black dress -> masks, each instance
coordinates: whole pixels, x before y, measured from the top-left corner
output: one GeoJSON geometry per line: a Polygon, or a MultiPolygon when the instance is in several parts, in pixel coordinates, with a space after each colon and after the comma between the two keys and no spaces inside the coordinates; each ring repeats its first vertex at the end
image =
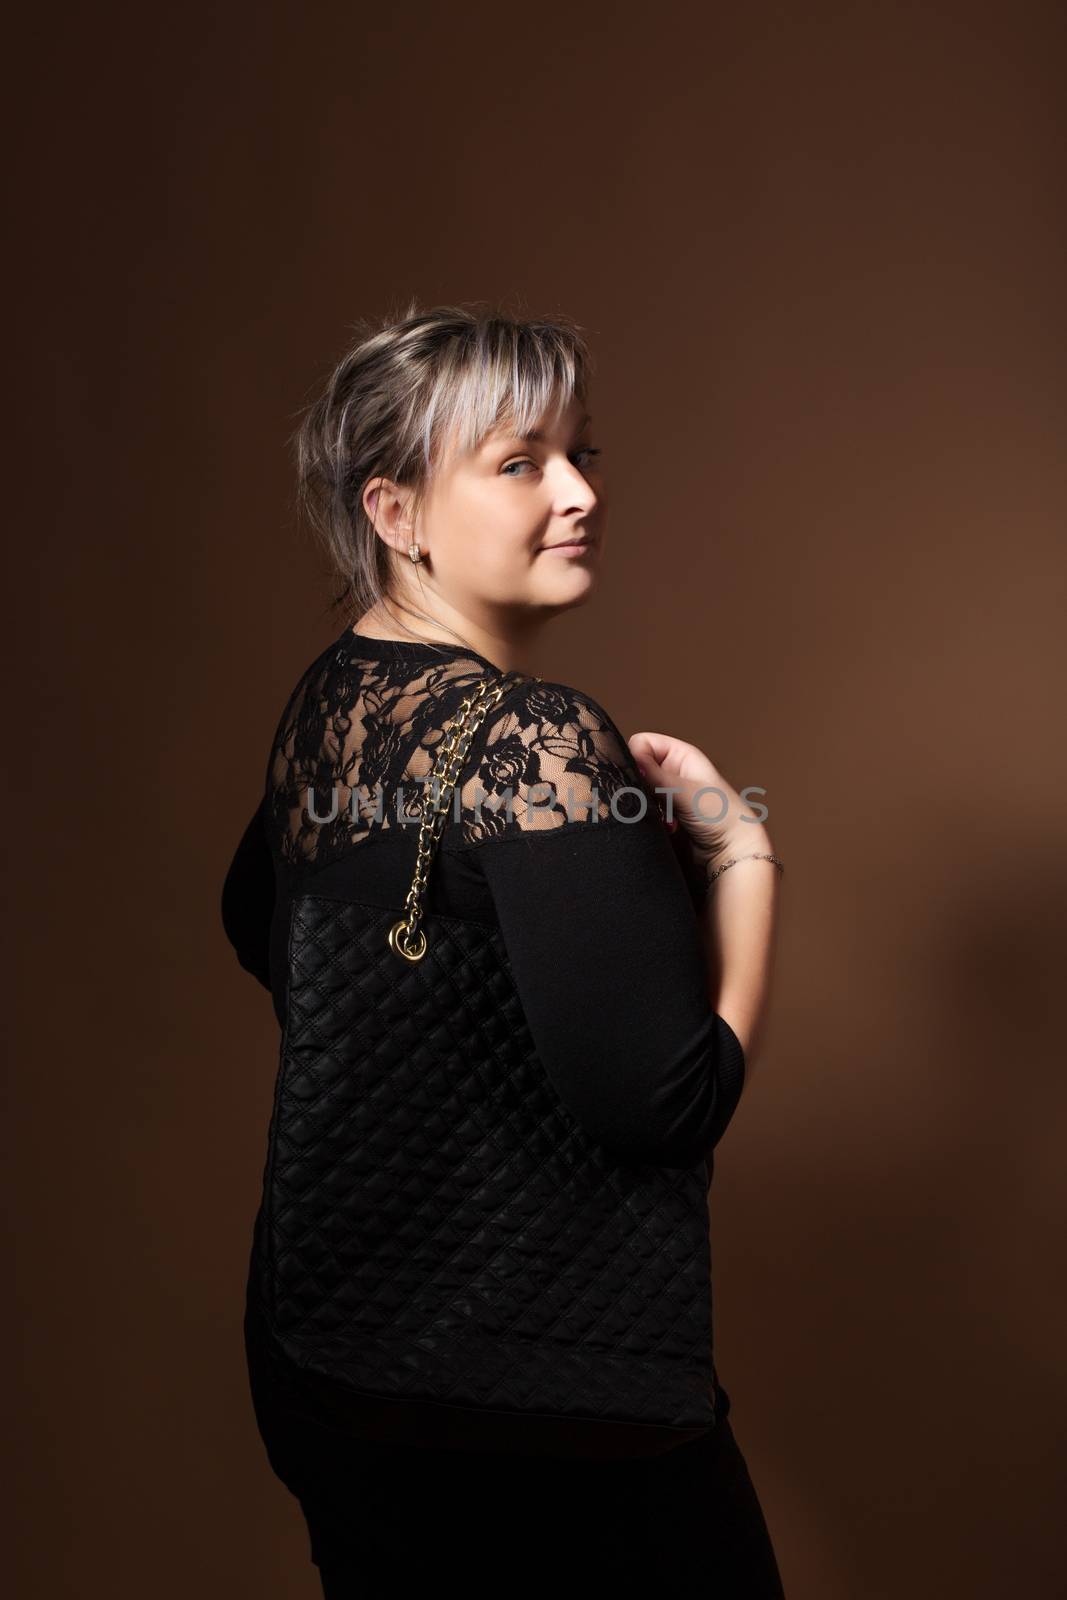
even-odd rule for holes
{"type": "MultiPolygon", "coordinates": [[[[591,1135],[629,1158],[679,1167],[711,1155],[738,1105],[744,1082],[744,1052],[731,1027],[709,1006],[706,961],[697,921],[705,890],[681,829],[669,833],[654,802],[639,822],[614,802],[623,790],[648,790],[615,723],[592,697],[558,682],[531,682],[514,691],[480,727],[466,759],[458,808],[440,836],[426,907],[448,915],[493,920],[500,927],[538,1055],[560,1099],[591,1135]]],[[[302,1506],[326,1595],[407,1595],[431,1580],[462,1584],[469,1595],[537,1593],[548,1583],[616,1584],[631,1592],[775,1597],[783,1593],[762,1510],[728,1419],[729,1397],[717,1383],[717,1423],[704,1436],[649,1459],[585,1460],[424,1448],[363,1440],[300,1414],[246,1316],[246,1345],[253,1406],[271,1465],[302,1506]]],[[[223,924],[242,966],[270,990],[279,1025],[286,1019],[286,941],[292,897],[330,867],[360,871],[359,888],[381,904],[401,906],[411,877],[414,810],[442,728],[492,663],[466,647],[368,638],[347,629],[301,675],[276,728],[261,798],[234,853],[221,896],[223,924]]]]}

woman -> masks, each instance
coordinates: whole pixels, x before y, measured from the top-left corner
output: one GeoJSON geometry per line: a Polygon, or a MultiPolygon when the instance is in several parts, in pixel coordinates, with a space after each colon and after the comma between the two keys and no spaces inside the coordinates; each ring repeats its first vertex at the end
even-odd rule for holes
{"type": "MultiPolygon", "coordinates": [[[[589,354],[579,330],[561,320],[526,322],[462,307],[410,309],[398,322],[368,331],[340,363],[297,433],[303,497],[342,581],[345,628],[301,675],[277,725],[262,801],[245,830],[223,887],[223,921],[242,965],[270,989],[283,1036],[283,1061],[250,1273],[246,1337],[254,1411],[274,1470],[301,1503],[326,1597],[415,1594],[427,1580],[461,1582],[468,1596],[571,1591],[615,1582],[629,1592],[772,1597],[783,1593],[767,1528],[717,1380],[675,1408],[666,1391],[678,1329],[649,1330],[678,1301],[665,1237],[640,1260],[646,1223],[635,1196],[704,1196],[718,1144],[750,1074],[770,984],[780,868],[767,834],[705,754],[673,736],[641,732],[628,742],[592,696],[536,673],[546,623],[592,597],[604,555],[607,501],[589,414],[589,354]],[[531,1115],[525,1096],[539,1096],[538,1151],[508,1203],[525,1201],[539,1172],[552,1171],[558,1191],[505,1230],[499,1176],[510,1131],[531,1115]],[[426,1019],[412,978],[421,913],[434,925],[437,981],[456,996],[455,1009],[426,1019]],[[442,730],[460,725],[469,736],[451,755],[455,806],[438,834],[421,796],[442,767],[442,730]],[[614,1183],[616,1244],[591,1261],[589,1207],[614,1183]],[[401,1041],[410,1099],[385,1101],[392,1082],[375,1058],[401,1041]],[[486,1228],[450,1239],[451,1221],[482,1202],[486,1228]],[[562,1376],[573,1358],[588,1389],[572,1404],[562,1376]],[[539,1332],[550,1361],[530,1378],[539,1332]],[[590,1375],[604,1377],[603,1399],[589,1404],[590,1375]],[[628,1295],[625,1251],[644,1296],[628,1295]],[[562,1150],[581,1152],[570,1168],[551,1167],[562,1150]],[[417,1295],[423,1322],[405,1333],[417,1295]],[[555,1201],[551,1250],[543,1217],[555,1201]],[[663,1299],[646,1285],[662,1270],[663,1299]]],[[[681,1308],[686,1327],[710,1329],[710,1284],[681,1308]]],[[[685,1371],[712,1370],[710,1336],[685,1371]]],[[[696,1256],[708,1245],[703,1202],[696,1256]]]]}

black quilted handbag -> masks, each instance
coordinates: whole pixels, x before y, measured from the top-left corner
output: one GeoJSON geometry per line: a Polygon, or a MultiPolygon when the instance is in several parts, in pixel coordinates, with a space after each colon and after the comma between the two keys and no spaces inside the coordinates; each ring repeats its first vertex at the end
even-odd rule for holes
{"type": "Polygon", "coordinates": [[[362,1439],[450,1448],[613,1458],[655,1455],[703,1434],[716,1420],[706,1162],[682,1170],[622,1163],[589,1136],[560,1102],[537,1056],[498,926],[423,912],[428,872],[473,733],[490,709],[527,676],[508,673],[481,679],[448,727],[422,800],[414,875],[403,912],[306,891],[293,899],[288,944],[288,1006],[269,1132],[262,1203],[255,1223],[246,1329],[292,1409],[362,1439]]]}

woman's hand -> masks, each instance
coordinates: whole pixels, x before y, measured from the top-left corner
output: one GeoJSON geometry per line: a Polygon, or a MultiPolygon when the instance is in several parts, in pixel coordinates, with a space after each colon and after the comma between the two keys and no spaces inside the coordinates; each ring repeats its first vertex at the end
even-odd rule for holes
{"type": "Polygon", "coordinates": [[[728,849],[736,848],[742,843],[770,849],[767,834],[761,823],[740,821],[746,805],[706,754],[693,745],[669,735],[642,731],[627,739],[630,751],[650,787],[671,791],[657,796],[669,827],[683,826],[697,857],[707,864],[728,849]]]}

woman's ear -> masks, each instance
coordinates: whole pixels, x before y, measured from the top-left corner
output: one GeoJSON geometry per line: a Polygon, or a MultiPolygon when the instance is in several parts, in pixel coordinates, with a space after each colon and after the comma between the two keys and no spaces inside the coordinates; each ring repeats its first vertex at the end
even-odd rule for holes
{"type": "Polygon", "coordinates": [[[364,509],[376,532],[393,550],[405,556],[414,535],[413,530],[411,493],[387,478],[372,478],[365,487],[362,496],[364,509]]]}

